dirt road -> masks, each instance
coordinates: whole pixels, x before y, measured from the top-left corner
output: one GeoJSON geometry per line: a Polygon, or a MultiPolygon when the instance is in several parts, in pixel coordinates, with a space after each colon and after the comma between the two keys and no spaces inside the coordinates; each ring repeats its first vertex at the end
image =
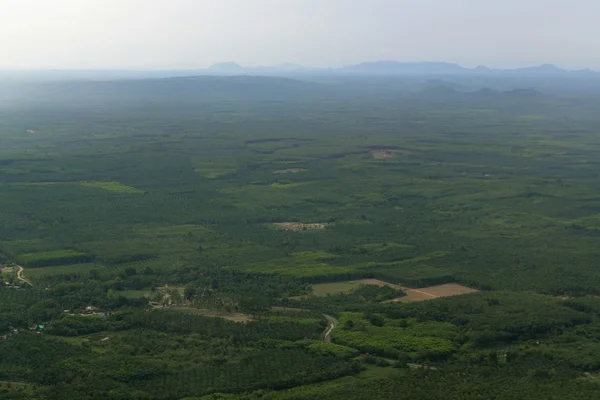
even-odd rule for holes
{"type": "Polygon", "coordinates": [[[322,340],[326,342],[331,342],[331,334],[333,330],[339,323],[339,321],[332,316],[331,316],[327,314],[323,314],[323,315],[326,319],[328,322],[328,326],[324,332],[322,336],[322,340]]]}
{"type": "Polygon", "coordinates": [[[24,283],[26,283],[30,285],[30,286],[34,286],[33,285],[28,279],[24,278],[22,274],[24,269],[23,268],[22,266],[17,265],[18,270],[17,275],[18,280],[24,283]]]}

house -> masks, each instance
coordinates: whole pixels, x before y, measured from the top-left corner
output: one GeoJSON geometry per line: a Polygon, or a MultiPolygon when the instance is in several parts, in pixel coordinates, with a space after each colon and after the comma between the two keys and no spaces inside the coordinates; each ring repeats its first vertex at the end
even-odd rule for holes
{"type": "Polygon", "coordinates": [[[29,326],[29,330],[34,331],[38,330],[42,330],[46,327],[45,326],[40,324],[41,325],[32,325],[30,328],[29,326]]]}
{"type": "Polygon", "coordinates": [[[88,306],[81,312],[84,314],[93,314],[99,311],[100,310],[96,307],[92,306],[88,306]]]}

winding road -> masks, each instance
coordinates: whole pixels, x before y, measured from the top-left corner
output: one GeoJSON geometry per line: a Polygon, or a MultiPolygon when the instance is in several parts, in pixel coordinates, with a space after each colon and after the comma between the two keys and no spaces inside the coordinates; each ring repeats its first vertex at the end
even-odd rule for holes
{"type": "Polygon", "coordinates": [[[22,266],[18,265],[17,266],[18,270],[17,275],[17,279],[22,282],[25,283],[29,284],[30,286],[34,286],[28,279],[24,278],[22,274],[24,269],[23,268],[22,266]]]}
{"type": "Polygon", "coordinates": [[[322,335],[322,340],[325,342],[331,342],[331,334],[332,332],[339,323],[337,319],[332,316],[327,314],[323,314],[324,318],[325,317],[328,322],[328,326],[322,335]]]}

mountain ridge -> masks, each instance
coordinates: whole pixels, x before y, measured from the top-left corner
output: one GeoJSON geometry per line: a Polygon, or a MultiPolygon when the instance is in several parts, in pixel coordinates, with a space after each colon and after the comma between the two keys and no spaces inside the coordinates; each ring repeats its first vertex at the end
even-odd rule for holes
{"type": "MultiPolygon", "coordinates": [[[[600,72],[589,69],[573,70],[564,69],[552,64],[548,64],[508,69],[492,68],[482,65],[472,68],[466,68],[456,63],[427,61],[421,62],[401,62],[393,60],[381,60],[377,61],[369,61],[337,68],[308,68],[298,64],[282,64],[278,66],[243,67],[236,63],[238,73],[250,74],[264,72],[294,72],[310,74],[347,75],[460,75],[471,74],[486,75],[529,76],[534,75],[539,76],[543,75],[570,76],[600,76],[600,72]],[[294,66],[284,68],[281,66],[294,66]]],[[[221,66],[229,63],[221,63],[210,66],[209,71],[228,73],[233,68],[222,68],[221,66]]]]}
{"type": "Polygon", "coordinates": [[[149,79],[158,78],[200,76],[236,76],[240,75],[284,77],[406,77],[464,77],[487,78],[568,78],[595,79],[600,78],[600,72],[589,69],[569,70],[550,64],[508,69],[491,68],[481,65],[474,68],[467,68],[455,63],[443,62],[402,62],[391,60],[369,61],[340,67],[322,68],[311,68],[292,63],[247,67],[232,61],[217,63],[206,68],[141,70],[129,69],[79,69],[27,70],[0,70],[0,81],[9,82],[30,81],[79,80],[149,79]]]}

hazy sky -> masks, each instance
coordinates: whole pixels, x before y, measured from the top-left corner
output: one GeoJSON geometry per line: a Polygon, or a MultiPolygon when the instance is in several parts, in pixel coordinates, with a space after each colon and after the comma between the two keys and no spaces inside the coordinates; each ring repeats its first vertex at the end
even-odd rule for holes
{"type": "Polygon", "coordinates": [[[508,67],[547,63],[573,68],[586,67],[600,69],[600,0],[0,0],[0,68],[196,68],[224,61],[235,61],[246,66],[290,62],[313,66],[337,66],[372,60],[391,59],[402,61],[448,61],[470,66],[483,64],[494,67],[508,67]]]}

